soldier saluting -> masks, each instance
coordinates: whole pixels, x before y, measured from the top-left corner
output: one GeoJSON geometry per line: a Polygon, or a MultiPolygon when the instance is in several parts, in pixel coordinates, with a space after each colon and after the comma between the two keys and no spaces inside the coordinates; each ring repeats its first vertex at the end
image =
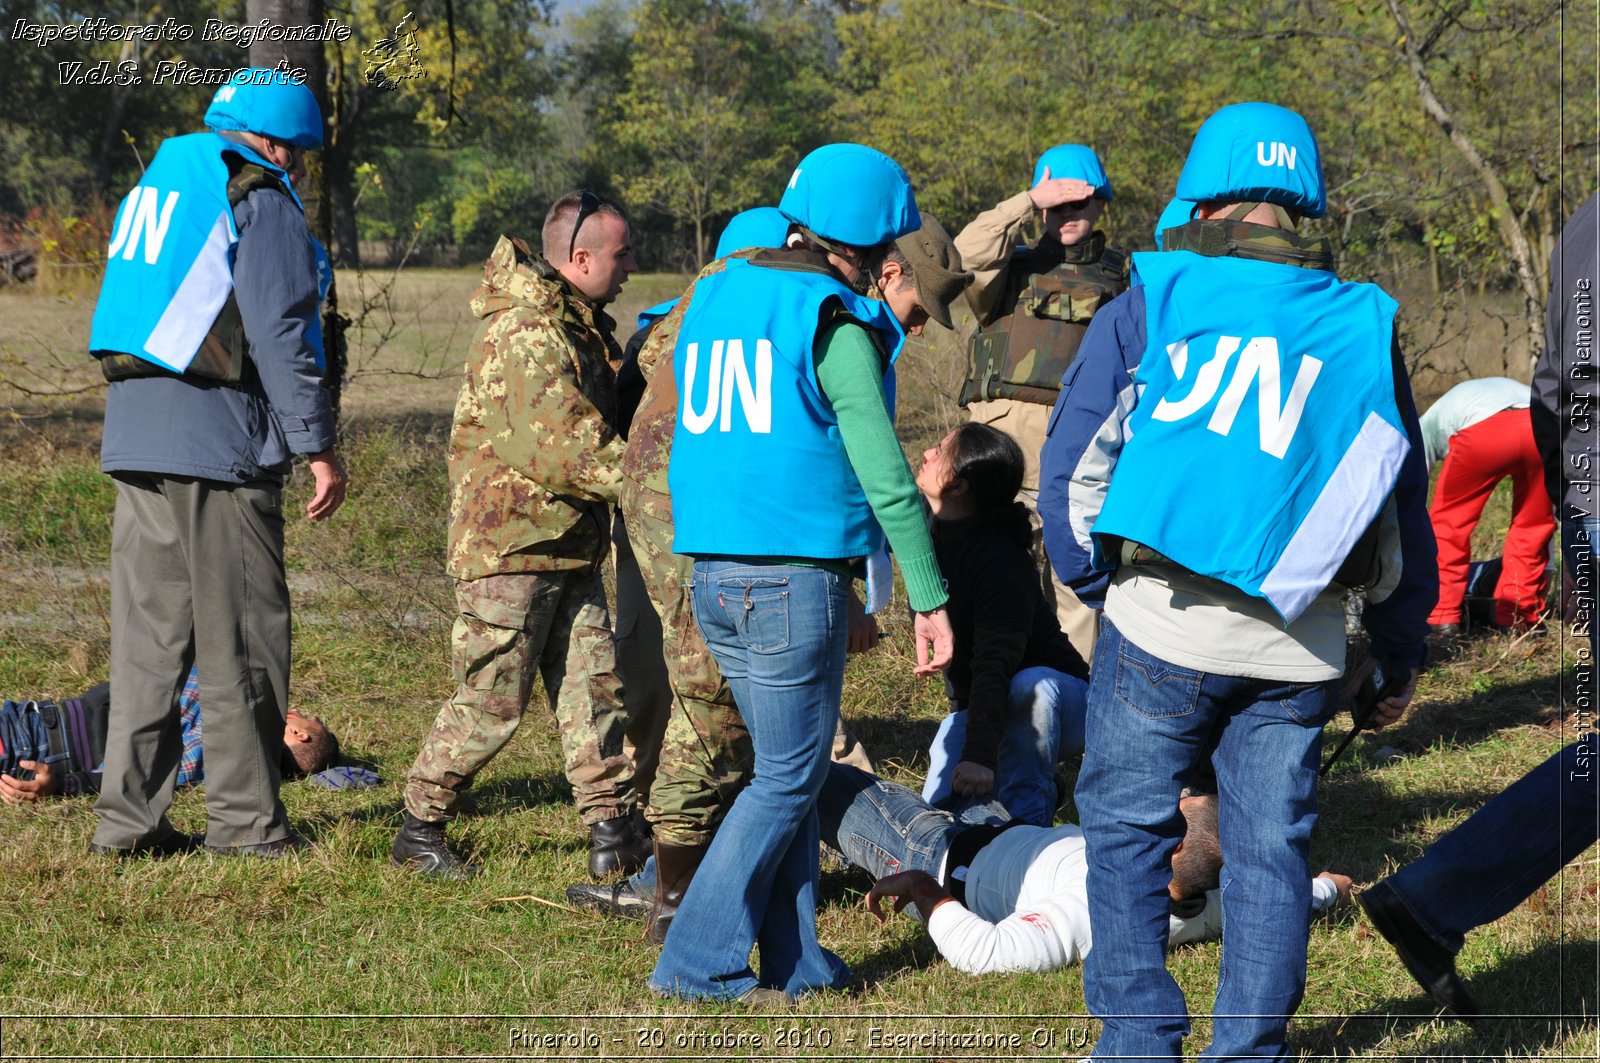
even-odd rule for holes
{"type": "Polygon", "coordinates": [[[1031,188],[1004,201],[970,222],[955,239],[956,247],[976,278],[965,294],[980,326],[969,342],[968,372],[959,399],[973,421],[988,423],[1010,435],[1023,450],[1025,463],[1022,497],[1033,514],[1036,556],[1043,564],[1043,589],[1065,633],[1086,661],[1092,658],[1096,616],[1054,577],[1040,538],[1036,504],[1039,486],[1038,458],[1062,379],[1096,310],[1127,289],[1126,253],[1107,246],[1106,236],[1094,227],[1114,193],[1101,162],[1091,147],[1066,143],[1048,149],[1037,161],[1031,188]],[[1037,211],[1042,215],[1044,233],[1034,246],[1019,245],[1022,229],[1037,211]]]}

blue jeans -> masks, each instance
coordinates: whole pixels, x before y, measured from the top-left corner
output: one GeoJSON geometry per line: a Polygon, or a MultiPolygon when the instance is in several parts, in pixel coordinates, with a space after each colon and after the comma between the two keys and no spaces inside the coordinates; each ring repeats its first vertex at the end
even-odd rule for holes
{"type": "Polygon", "coordinates": [[[962,821],[975,822],[971,808],[995,796],[1012,819],[1038,826],[1051,827],[1058,802],[1054,771],[1061,757],[1082,751],[1088,685],[1084,681],[1044,666],[1024,668],[1012,678],[995,773],[993,794],[977,797],[951,795],[951,782],[965,745],[968,714],[964,709],[946,715],[929,750],[930,764],[922,796],[927,802],[955,813],[962,821]]]}
{"type": "Polygon", "coordinates": [[[699,560],[694,565],[693,605],[696,620],[731,689],[751,735],[755,753],[753,781],[734,801],[680,905],[649,983],[659,993],[685,998],[734,999],[760,985],[797,995],[813,989],[844,987],[851,976],[846,964],[817,941],[815,921],[819,836],[815,802],[826,775],[838,713],[846,653],[846,588],[842,577],[821,568],[699,560]],[[750,968],[751,949],[760,944],[760,976],[750,968]]]}
{"type": "Polygon", "coordinates": [[[904,786],[878,778],[851,765],[831,764],[817,803],[822,840],[844,855],[850,864],[866,871],[876,879],[901,872],[919,870],[937,877],[951,840],[966,827],[949,812],[935,808],[904,786]]]}
{"type": "Polygon", "coordinates": [[[1177,1060],[1189,1024],[1184,995],[1166,968],[1171,854],[1185,831],[1178,800],[1190,767],[1208,751],[1217,776],[1222,867],[1221,890],[1225,931],[1212,1041],[1202,1058],[1283,1058],[1287,1024],[1303,997],[1310,908],[1308,845],[1317,815],[1315,790],[1322,726],[1337,708],[1338,682],[1300,683],[1226,676],[1176,666],[1138,648],[1103,616],[1089,692],[1084,761],[1075,794],[1087,845],[1089,910],[1095,939],[1084,966],[1086,1004],[1103,1023],[1096,1058],[1177,1060]]]}

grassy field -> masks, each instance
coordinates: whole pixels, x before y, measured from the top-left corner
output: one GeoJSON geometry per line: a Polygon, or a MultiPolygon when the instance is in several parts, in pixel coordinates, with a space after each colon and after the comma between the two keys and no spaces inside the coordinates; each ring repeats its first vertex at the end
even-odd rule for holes
{"type": "MultiPolygon", "coordinates": [[[[286,786],[290,816],[317,847],[303,858],[277,863],[195,857],[114,864],[85,854],[95,823],[88,800],[60,800],[29,809],[0,806],[1,913],[11,930],[0,953],[0,1058],[141,1056],[295,1058],[1079,1058],[1094,1040],[1077,968],[1045,976],[965,977],[943,964],[913,922],[897,918],[881,929],[859,905],[868,881],[846,870],[825,873],[820,933],[856,970],[855,990],[809,999],[782,1017],[662,1002],[644,988],[656,954],[637,927],[565,910],[564,887],[583,878],[587,837],[572,812],[547,708],[534,704],[520,735],[480,778],[475,809],[452,833],[487,869],[469,884],[433,884],[387,867],[387,849],[400,817],[400,782],[450,682],[446,639],[454,608],[441,571],[446,517],[443,446],[460,360],[474,325],[463,307],[473,271],[414,271],[393,279],[340,277],[347,309],[372,301],[354,338],[344,444],[354,483],[347,507],[322,527],[291,517],[287,536],[296,614],[293,701],[336,726],[347,754],[383,774],[379,790],[343,794],[286,786]],[[977,1048],[948,1039],[974,1033],[977,1048]]],[[[0,293],[0,694],[69,696],[107,675],[110,484],[96,469],[101,395],[83,350],[89,302],[0,293]]],[[[1472,936],[1459,962],[1491,1016],[1472,1026],[1443,1018],[1357,913],[1347,910],[1313,928],[1308,992],[1291,1037],[1302,1058],[1596,1058],[1600,878],[1592,851],[1508,917],[1472,936]]],[[[1562,698],[1572,674],[1562,635],[1484,638],[1425,674],[1416,707],[1396,729],[1363,738],[1325,784],[1313,863],[1373,882],[1572,737],[1562,698]]],[[[898,607],[886,618],[887,643],[849,666],[844,712],[889,776],[916,783],[943,703],[938,686],[911,678],[909,630],[898,607]]],[[[914,346],[902,364],[902,437],[913,454],[952,422],[957,345],[949,336],[914,346]]],[[[1220,954],[1216,943],[1179,950],[1171,964],[1197,1015],[1190,1051],[1203,1047],[1220,954]]],[[[637,309],[675,294],[682,278],[637,278],[616,313],[625,333],[637,309]]],[[[1508,502],[1498,496],[1481,531],[1480,556],[1496,552],[1508,502]]],[[[203,795],[182,793],[173,808],[180,829],[204,827],[203,795]]],[[[292,516],[307,495],[303,477],[290,486],[292,516]]]]}

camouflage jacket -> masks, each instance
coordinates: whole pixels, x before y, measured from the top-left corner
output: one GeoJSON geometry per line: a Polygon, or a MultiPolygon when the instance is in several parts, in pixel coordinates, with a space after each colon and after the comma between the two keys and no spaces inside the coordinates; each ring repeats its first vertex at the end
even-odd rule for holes
{"type": "Polygon", "coordinates": [[[654,325],[639,352],[638,367],[646,382],[646,387],[630,427],[622,467],[623,474],[642,487],[661,496],[668,496],[668,471],[679,400],[673,359],[679,333],[698,281],[724,269],[725,260],[718,259],[706,266],[668,314],[654,325]]]}
{"type": "Polygon", "coordinates": [[[615,364],[620,354],[612,334],[613,322],[522,242],[503,236],[485,263],[484,283],[471,296],[470,308],[483,322],[465,365],[466,377],[454,412],[447,462],[452,493],[447,572],[460,580],[496,574],[587,568],[599,562],[609,544],[607,504],[616,501],[623,443],[611,424],[615,411],[615,364]]]}

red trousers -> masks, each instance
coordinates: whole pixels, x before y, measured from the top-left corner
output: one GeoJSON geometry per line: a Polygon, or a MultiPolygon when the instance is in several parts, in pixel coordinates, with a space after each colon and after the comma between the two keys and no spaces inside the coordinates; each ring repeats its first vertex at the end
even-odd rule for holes
{"type": "Polygon", "coordinates": [[[1495,486],[1508,475],[1513,480],[1513,513],[1503,550],[1501,576],[1495,590],[1495,620],[1502,626],[1537,624],[1545,608],[1547,553],[1556,525],[1543,480],[1543,467],[1533,439],[1529,409],[1507,409],[1458,432],[1449,440],[1449,449],[1436,484],[1430,512],[1438,547],[1439,599],[1429,623],[1460,624],[1469,568],[1471,535],[1495,486]]]}

